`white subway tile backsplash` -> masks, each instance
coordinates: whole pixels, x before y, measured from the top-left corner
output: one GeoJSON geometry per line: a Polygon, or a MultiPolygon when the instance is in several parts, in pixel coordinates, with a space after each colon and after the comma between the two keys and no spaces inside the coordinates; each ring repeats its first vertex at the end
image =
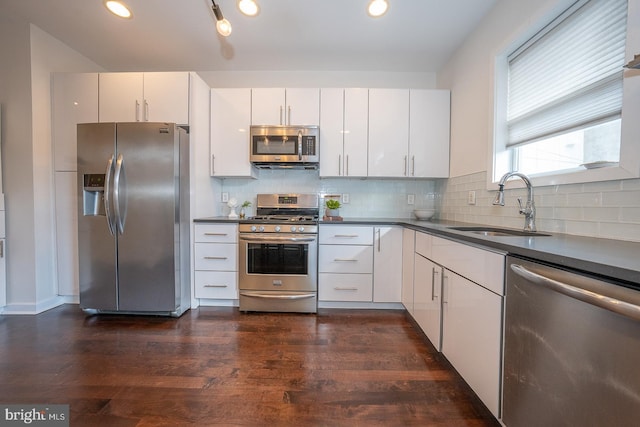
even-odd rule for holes
{"type": "Polygon", "coordinates": [[[640,190],[640,179],[631,179],[627,180],[621,181],[623,191],[624,190],[640,190]]]}
{"type": "MultiPolygon", "coordinates": [[[[382,218],[386,217],[409,218],[413,216],[412,211],[417,208],[430,208],[436,206],[436,186],[434,180],[392,179],[387,180],[330,178],[320,179],[317,171],[277,170],[264,170],[259,172],[259,179],[255,180],[243,179],[224,179],[221,183],[223,192],[228,192],[230,196],[236,198],[240,203],[246,199],[255,207],[256,194],[263,193],[300,193],[339,194],[350,193],[350,203],[341,205],[340,214],[345,217],[365,217],[382,218]],[[415,205],[407,205],[407,194],[415,194],[415,205]]],[[[229,210],[226,204],[219,203],[218,215],[227,215],[229,210]]]]}
{"type": "MultiPolygon", "coordinates": [[[[350,203],[342,205],[340,212],[344,217],[399,218],[412,218],[412,209],[436,207],[438,219],[519,228],[524,225],[524,217],[518,213],[517,197],[526,200],[526,189],[505,187],[505,207],[491,205],[498,189],[486,190],[486,173],[482,172],[446,179],[429,180],[405,179],[356,179],[334,178],[320,179],[317,171],[260,171],[259,179],[226,179],[221,181],[222,190],[239,201],[249,200],[255,209],[255,197],[257,193],[292,192],[305,192],[323,194],[350,194],[350,203]],[[476,205],[468,205],[467,197],[470,190],[476,191],[476,205]],[[407,205],[407,194],[415,194],[415,205],[407,205]]],[[[625,240],[640,241],[640,179],[539,187],[535,187],[535,200],[537,211],[536,223],[539,230],[544,231],[625,240]]],[[[225,203],[218,203],[218,215],[227,215],[229,210],[225,203]]]]}
{"type": "Polygon", "coordinates": [[[640,224],[636,223],[635,224],[625,223],[616,223],[604,222],[600,224],[600,237],[622,240],[640,241],[640,224]]]}
{"type": "MultiPolygon", "coordinates": [[[[640,241],[640,179],[609,181],[593,183],[536,187],[534,192],[537,211],[536,223],[539,230],[544,231],[634,241],[640,241]]],[[[526,198],[526,189],[505,187],[505,207],[491,206],[497,190],[486,190],[486,174],[482,172],[437,182],[437,190],[440,195],[438,206],[438,217],[443,219],[517,228],[521,228],[524,223],[524,217],[518,213],[517,197],[526,198]],[[465,204],[468,190],[476,191],[476,205],[472,206],[465,204]]]]}
{"type": "Polygon", "coordinates": [[[602,202],[603,206],[607,206],[630,207],[640,206],[640,191],[620,191],[614,192],[603,193],[603,197],[602,202]]]}
{"type": "Polygon", "coordinates": [[[566,195],[567,199],[567,207],[587,207],[602,206],[602,193],[584,192],[580,193],[570,194],[566,195]]]}

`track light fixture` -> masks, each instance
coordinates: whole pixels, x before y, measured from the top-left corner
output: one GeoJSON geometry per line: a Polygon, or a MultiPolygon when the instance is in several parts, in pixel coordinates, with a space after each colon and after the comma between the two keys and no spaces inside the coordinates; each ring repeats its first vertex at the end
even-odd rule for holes
{"type": "Polygon", "coordinates": [[[388,10],[389,6],[386,0],[371,0],[367,9],[368,13],[371,17],[379,17],[385,14],[388,10]]]}
{"type": "Polygon", "coordinates": [[[212,0],[212,9],[216,19],[216,28],[218,33],[223,36],[226,37],[230,35],[232,31],[231,23],[223,16],[222,12],[217,4],[212,0]]]}

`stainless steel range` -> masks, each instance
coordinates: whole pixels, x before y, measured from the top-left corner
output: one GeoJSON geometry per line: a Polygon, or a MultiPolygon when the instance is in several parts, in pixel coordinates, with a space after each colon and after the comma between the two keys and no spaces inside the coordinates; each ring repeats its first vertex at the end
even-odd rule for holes
{"type": "Polygon", "coordinates": [[[319,203],[317,194],[258,194],[256,216],[239,224],[239,307],[241,311],[296,312],[313,313],[317,312],[317,277],[319,203]]]}

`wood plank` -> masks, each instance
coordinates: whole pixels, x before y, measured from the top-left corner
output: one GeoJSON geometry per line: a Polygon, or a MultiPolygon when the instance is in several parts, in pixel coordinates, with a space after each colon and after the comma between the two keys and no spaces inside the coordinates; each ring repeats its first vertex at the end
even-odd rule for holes
{"type": "Polygon", "coordinates": [[[317,315],[300,314],[244,313],[229,307],[205,307],[190,311],[178,319],[158,317],[113,315],[87,316],[75,305],[66,305],[35,316],[5,316],[0,319],[0,401],[4,403],[37,403],[70,404],[72,426],[185,426],[227,425],[250,426],[264,425],[283,426],[495,426],[499,424],[459,376],[407,318],[403,310],[353,310],[321,309],[317,315]]]}

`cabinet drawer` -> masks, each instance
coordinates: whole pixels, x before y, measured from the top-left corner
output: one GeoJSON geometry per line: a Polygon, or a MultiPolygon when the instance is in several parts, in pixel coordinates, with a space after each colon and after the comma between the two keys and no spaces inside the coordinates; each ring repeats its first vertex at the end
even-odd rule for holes
{"type": "Polygon", "coordinates": [[[354,226],[332,225],[321,225],[319,229],[319,243],[322,244],[347,245],[373,245],[373,227],[369,226],[354,226]]]}
{"type": "Polygon", "coordinates": [[[221,299],[238,299],[237,274],[236,272],[222,272],[200,271],[196,271],[194,280],[195,284],[195,297],[198,298],[221,299]]]}
{"type": "Polygon", "coordinates": [[[224,243],[237,243],[237,224],[195,224],[194,233],[194,241],[197,242],[224,243]]]}
{"type": "Polygon", "coordinates": [[[432,236],[432,255],[431,259],[435,262],[460,275],[500,295],[504,295],[504,285],[505,255],[460,243],[450,240],[432,236]]]}
{"type": "Polygon", "coordinates": [[[431,258],[432,254],[432,236],[428,234],[420,232],[416,232],[415,248],[415,252],[421,255],[426,258],[431,258]]]}
{"type": "Polygon", "coordinates": [[[320,301],[341,301],[364,302],[372,302],[372,294],[373,282],[371,274],[346,274],[320,273],[319,276],[318,296],[320,301]]]}
{"type": "Polygon", "coordinates": [[[237,271],[237,254],[238,250],[236,244],[197,243],[195,245],[195,270],[233,271],[237,271]]]}
{"type": "Polygon", "coordinates": [[[373,246],[367,246],[328,245],[319,245],[319,257],[318,262],[319,268],[319,272],[334,273],[373,273],[373,246]]]}

